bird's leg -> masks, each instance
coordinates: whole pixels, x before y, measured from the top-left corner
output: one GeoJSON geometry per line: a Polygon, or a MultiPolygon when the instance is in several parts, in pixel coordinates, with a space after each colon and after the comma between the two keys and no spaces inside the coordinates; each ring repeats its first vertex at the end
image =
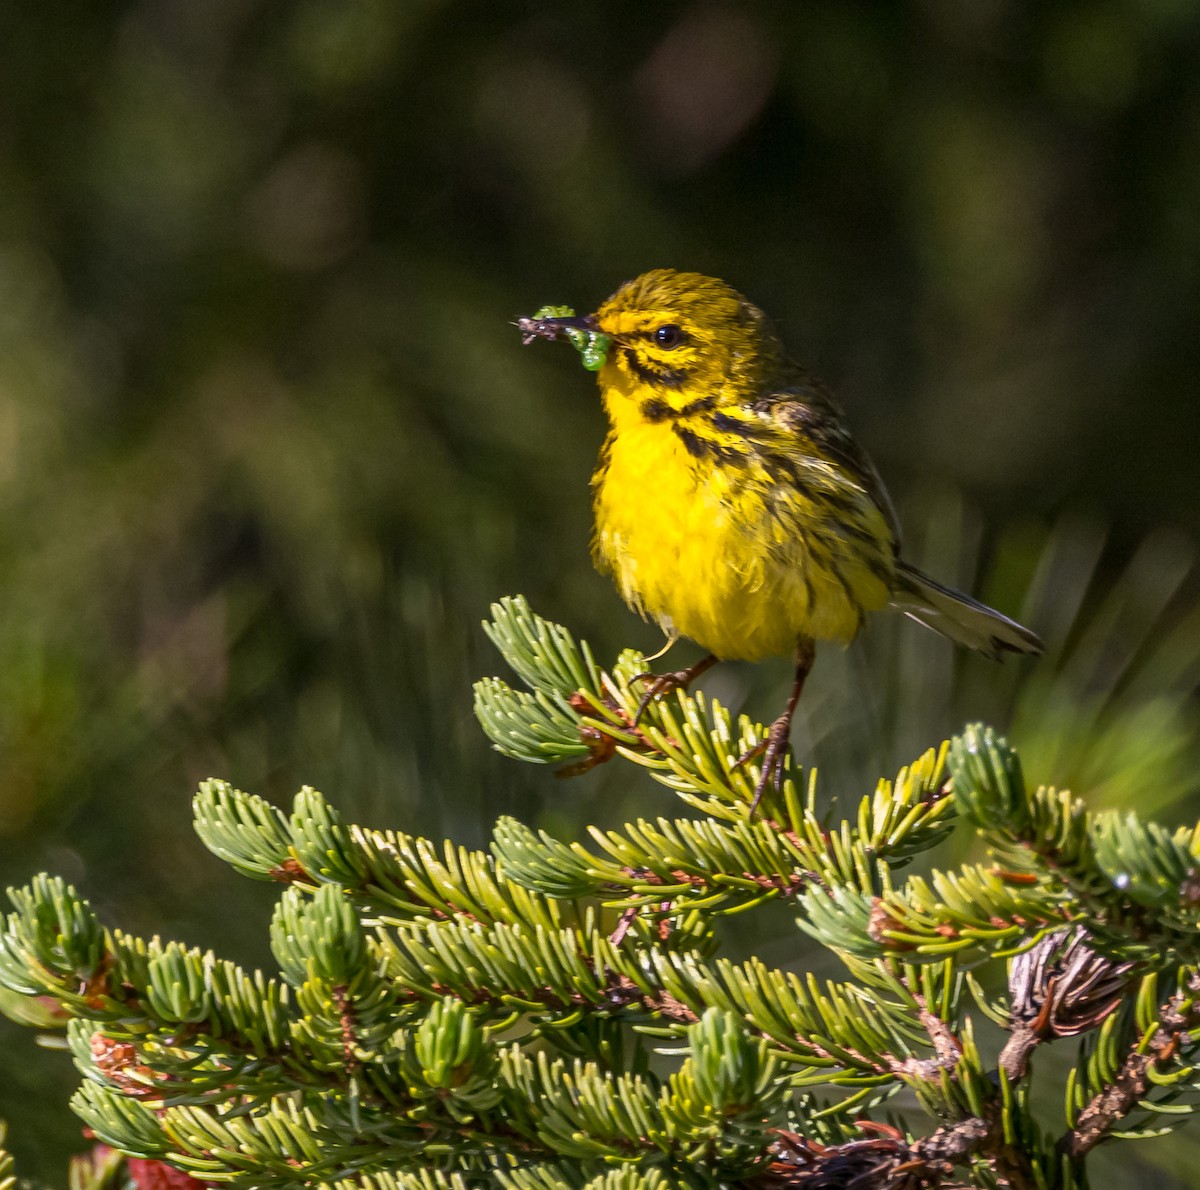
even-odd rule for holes
{"type": "Polygon", "coordinates": [[[651,702],[675,690],[686,690],[691,682],[717,663],[718,659],[715,654],[710,653],[692,665],[680,670],[667,672],[656,675],[650,672],[637,674],[633,680],[648,682],[647,687],[639,703],[631,725],[636,727],[651,702]]]}
{"type": "Polygon", "coordinates": [[[801,638],[797,645],[793,685],[784,711],[771,725],[764,741],[738,758],[733,767],[739,766],[758,755],[762,755],[761,773],[748,812],[752,818],[768,786],[773,785],[777,790],[781,784],[793,717],[807,677],[815,659],[815,644],[810,638],[801,638]]]}

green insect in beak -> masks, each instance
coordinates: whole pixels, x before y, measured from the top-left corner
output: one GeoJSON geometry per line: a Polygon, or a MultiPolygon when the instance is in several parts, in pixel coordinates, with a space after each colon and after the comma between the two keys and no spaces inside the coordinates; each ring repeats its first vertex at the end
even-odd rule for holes
{"type": "Polygon", "coordinates": [[[538,310],[533,317],[519,320],[518,325],[527,343],[538,337],[553,339],[563,334],[579,352],[584,366],[589,371],[599,371],[604,365],[612,342],[611,337],[597,330],[590,318],[576,316],[573,308],[562,306],[545,306],[538,310]]]}

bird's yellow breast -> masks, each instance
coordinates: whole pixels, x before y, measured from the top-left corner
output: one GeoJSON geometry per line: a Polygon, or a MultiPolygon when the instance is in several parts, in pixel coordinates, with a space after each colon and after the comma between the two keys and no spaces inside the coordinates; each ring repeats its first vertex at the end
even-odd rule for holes
{"type": "Polygon", "coordinates": [[[721,658],[755,659],[792,652],[800,636],[849,642],[859,630],[864,612],[886,605],[890,586],[879,565],[868,568],[828,526],[829,518],[796,485],[784,485],[743,442],[729,441],[722,457],[718,434],[707,453],[687,444],[688,432],[712,434],[711,424],[697,424],[694,431],[675,420],[648,421],[638,415],[636,401],[608,395],[613,427],[594,478],[596,523],[594,551],[598,567],[611,571],[625,600],[638,611],[660,622],[667,631],[688,637],[721,658]]]}

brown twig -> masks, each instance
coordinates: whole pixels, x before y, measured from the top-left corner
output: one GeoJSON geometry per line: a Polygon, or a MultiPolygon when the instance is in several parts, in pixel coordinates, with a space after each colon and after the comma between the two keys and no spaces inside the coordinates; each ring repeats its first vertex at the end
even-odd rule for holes
{"type": "Polygon", "coordinates": [[[330,992],[339,1017],[343,1052],[343,1060],[347,1074],[353,1077],[360,1065],[357,1055],[356,1016],[353,1002],[345,986],[337,985],[330,992]]]}
{"type": "Polygon", "coordinates": [[[772,1147],[775,1159],[756,1183],[774,1190],[793,1187],[809,1190],[921,1190],[936,1187],[947,1190],[969,1184],[953,1177],[956,1168],[966,1165],[976,1153],[988,1157],[1006,1190],[1033,1190],[1036,1183],[1031,1171],[1008,1154],[999,1120],[967,1117],[911,1143],[894,1126],[859,1120],[858,1127],[868,1138],[835,1145],[822,1145],[794,1133],[780,1132],[772,1147]]]}
{"type": "Polygon", "coordinates": [[[1144,1098],[1150,1086],[1150,1071],[1165,1066],[1175,1058],[1187,1032],[1200,1027],[1200,1007],[1191,1000],[1198,989],[1194,980],[1186,992],[1177,993],[1160,1009],[1158,1029],[1143,1053],[1136,1041],[1109,1086],[1098,1092],[1081,1112],[1074,1127],[1061,1137],[1057,1146],[1058,1152],[1079,1161],[1103,1139],[1108,1132],[1144,1098]]]}

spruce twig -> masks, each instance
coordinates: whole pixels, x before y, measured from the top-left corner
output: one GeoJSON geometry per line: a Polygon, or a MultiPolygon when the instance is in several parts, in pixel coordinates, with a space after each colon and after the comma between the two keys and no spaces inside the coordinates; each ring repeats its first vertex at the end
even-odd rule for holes
{"type": "Polygon", "coordinates": [[[1079,1115],[1073,1127],[1063,1134],[1058,1143],[1058,1151],[1076,1161],[1084,1157],[1113,1131],[1146,1095],[1151,1088],[1154,1076],[1179,1060],[1181,1050],[1191,1039],[1187,1036],[1200,1028],[1200,1006],[1195,1001],[1200,988],[1200,977],[1193,973],[1186,989],[1176,994],[1160,1008],[1156,1025],[1150,1035],[1131,1045],[1120,1066],[1107,1086],[1096,1093],[1079,1115]]]}

